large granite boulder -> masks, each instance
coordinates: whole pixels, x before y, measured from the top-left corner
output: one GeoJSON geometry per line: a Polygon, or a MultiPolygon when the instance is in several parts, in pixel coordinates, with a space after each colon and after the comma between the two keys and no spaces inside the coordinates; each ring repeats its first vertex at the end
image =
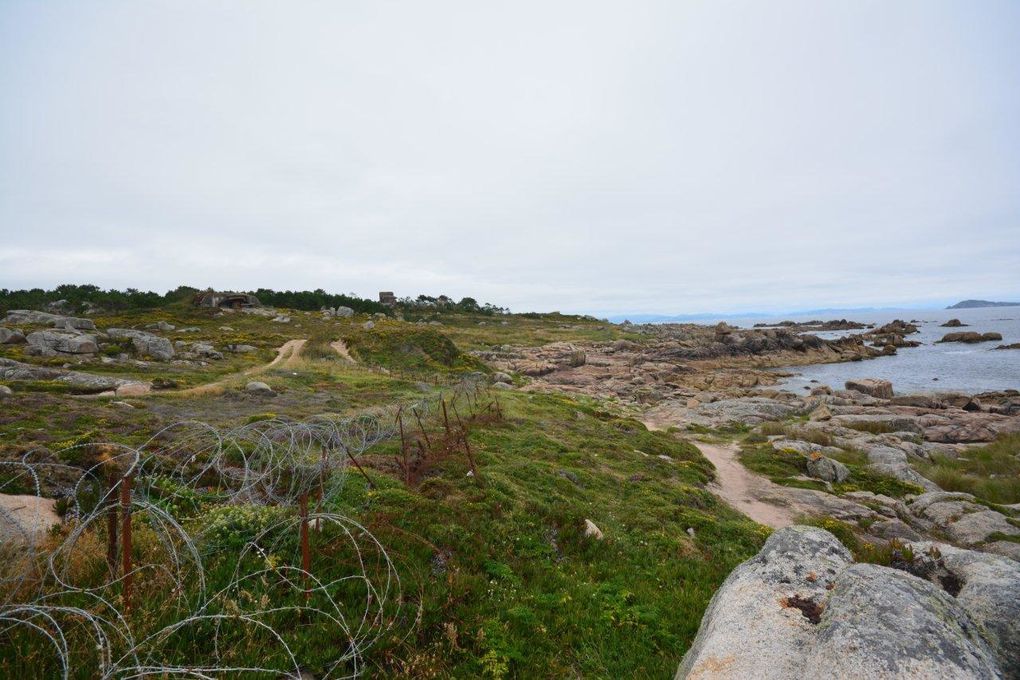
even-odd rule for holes
{"type": "Polygon", "coordinates": [[[94,354],[98,351],[98,345],[95,337],[75,330],[44,330],[30,333],[26,338],[28,346],[26,351],[31,355],[48,356],[94,354]]]}
{"type": "Polygon", "coordinates": [[[1012,590],[1020,585],[1020,570],[1013,572],[1003,558],[962,554],[957,571],[973,581],[974,596],[961,600],[955,591],[960,580],[968,587],[965,577],[936,583],[904,571],[868,564],[855,564],[847,549],[830,533],[813,527],[793,526],[775,532],[757,555],[736,568],[717,591],[704,615],[698,635],[677,671],[677,678],[802,680],[806,678],[928,678],[989,679],[1015,676],[1015,666],[1018,599],[1012,590]],[[996,597],[1013,599],[995,609],[996,597]]]}
{"type": "Polygon", "coordinates": [[[892,383],[890,381],[878,379],[859,379],[857,380],[848,380],[845,384],[845,389],[860,392],[881,399],[891,399],[893,395],[892,383]]]}
{"type": "Polygon", "coordinates": [[[168,361],[173,358],[175,354],[173,346],[170,340],[144,331],[129,329],[110,328],[107,334],[112,338],[123,339],[127,338],[131,340],[132,344],[139,355],[149,357],[159,361],[168,361]]]}

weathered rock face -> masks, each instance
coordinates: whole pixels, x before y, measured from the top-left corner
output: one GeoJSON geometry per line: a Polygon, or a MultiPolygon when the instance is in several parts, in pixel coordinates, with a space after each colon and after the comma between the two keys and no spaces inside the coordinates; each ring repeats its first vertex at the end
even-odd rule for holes
{"type": "Polygon", "coordinates": [[[994,560],[994,572],[972,567],[975,593],[986,595],[960,602],[934,583],[901,571],[869,564],[854,564],[851,556],[833,535],[817,528],[794,526],[773,533],[757,556],[737,567],[714,596],[704,616],[698,635],[680,666],[676,678],[752,678],[786,680],[810,678],[997,678],[1011,675],[1018,620],[1010,606],[996,609],[987,606],[998,597],[1009,596],[1020,583],[1020,569],[1013,571],[1004,559],[986,556],[959,558],[983,565],[994,560]]]}
{"type": "Polygon", "coordinates": [[[932,566],[925,565],[925,577],[932,581],[949,583],[958,591],[955,596],[957,602],[984,631],[984,636],[997,656],[1004,676],[1008,678],[1020,678],[1020,563],[1001,557],[945,545],[925,542],[911,544],[912,552],[926,557],[932,566]]]}
{"type": "Polygon", "coordinates": [[[832,535],[822,530],[804,527],[793,527],[773,533],[757,556],[738,566],[727,578],[709,604],[697,636],[680,666],[676,678],[803,678],[805,650],[815,636],[814,625],[792,602],[816,603],[825,601],[827,590],[837,575],[852,563],[852,556],[832,535]]]}
{"type": "Polygon", "coordinates": [[[4,327],[0,327],[0,344],[23,344],[27,341],[25,335],[20,330],[14,329],[9,329],[4,327]]]}
{"type": "Polygon", "coordinates": [[[71,355],[92,354],[98,352],[98,345],[95,337],[73,330],[49,330],[30,333],[26,338],[28,345],[28,353],[32,355],[49,356],[55,356],[63,354],[71,355]]]}
{"type": "Polygon", "coordinates": [[[978,546],[997,534],[1008,536],[1020,536],[1020,529],[1010,523],[1004,515],[976,502],[975,497],[967,493],[935,491],[920,495],[908,504],[910,512],[917,517],[930,522],[954,542],[968,546],[978,546]]]}
{"type": "Polygon", "coordinates": [[[997,678],[1000,674],[995,655],[965,611],[952,597],[937,586],[906,573],[872,564],[856,564],[843,571],[836,580],[818,627],[818,635],[805,666],[804,677],[867,678],[912,678],[927,677],[966,678],[997,678]]]}
{"type": "Polygon", "coordinates": [[[932,442],[955,443],[988,442],[993,441],[999,434],[1018,431],[1020,424],[1014,418],[992,413],[972,412],[962,413],[958,412],[951,415],[927,414],[917,418],[917,423],[923,430],[924,438],[932,442]]]}
{"type": "Polygon", "coordinates": [[[850,478],[850,470],[843,464],[838,461],[820,455],[816,457],[809,457],[807,463],[807,472],[809,476],[825,481],[832,482],[841,483],[850,478]]]}
{"type": "Polygon", "coordinates": [[[13,324],[43,324],[58,328],[65,328],[83,330],[95,330],[95,323],[89,319],[72,317],[32,310],[9,310],[4,323],[13,324]]]}
{"type": "Polygon", "coordinates": [[[691,422],[715,426],[735,422],[758,424],[766,421],[781,420],[797,414],[804,408],[802,404],[786,404],[775,400],[764,398],[747,398],[736,400],[722,400],[702,405],[692,411],[690,418],[691,422]]]}
{"type": "Polygon", "coordinates": [[[848,380],[845,384],[846,390],[854,390],[881,399],[891,399],[893,396],[893,390],[891,382],[885,380],[875,379],[848,380]]]}
{"type": "Polygon", "coordinates": [[[0,379],[9,380],[56,380],[71,385],[84,391],[97,391],[112,390],[131,381],[111,377],[31,365],[0,357],[0,379]]]}
{"type": "Polygon", "coordinates": [[[169,339],[165,338],[143,331],[128,329],[110,328],[107,334],[112,338],[129,338],[138,354],[149,357],[159,361],[168,361],[173,358],[175,354],[173,346],[169,339]]]}

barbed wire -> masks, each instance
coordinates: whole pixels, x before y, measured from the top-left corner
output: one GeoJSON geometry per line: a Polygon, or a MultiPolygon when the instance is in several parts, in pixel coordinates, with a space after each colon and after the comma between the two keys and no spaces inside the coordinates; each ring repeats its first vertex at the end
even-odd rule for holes
{"type": "Polygon", "coordinates": [[[247,673],[298,677],[302,669],[293,647],[294,632],[277,623],[287,617],[331,628],[342,641],[323,678],[356,677],[365,670],[364,652],[395,626],[402,602],[399,574],[382,544],[366,528],[343,514],[327,510],[342,492],[349,463],[370,448],[394,437],[401,408],[429,414],[434,408],[428,398],[345,417],[326,415],[300,421],[272,418],[224,430],[194,420],[165,426],[138,448],[112,442],[75,444],[56,451],[34,450],[17,461],[0,461],[0,494],[22,491],[41,501],[32,508],[0,508],[3,561],[0,565],[0,639],[38,637],[38,649],[49,649],[60,677],[142,678],[147,676],[212,678],[247,673]],[[227,551],[217,550],[215,534],[201,518],[175,516],[174,509],[205,501],[216,507],[259,507],[280,509],[280,518],[243,541],[226,584],[210,590],[210,561],[222,561],[227,551]],[[277,651],[259,658],[284,658],[287,662],[264,666],[231,664],[220,643],[230,628],[256,635],[277,651]],[[293,538],[311,528],[327,542],[334,556],[344,544],[349,572],[327,579],[319,566],[313,567],[293,538]],[[176,663],[169,651],[188,629],[210,630],[213,651],[198,664],[176,663]],[[42,530],[53,516],[42,501],[43,483],[60,476],[72,480],[61,502],[65,514],[60,535],[42,530]],[[132,584],[161,592],[161,617],[171,620],[155,627],[132,616],[132,584]],[[264,598],[253,606],[243,606],[239,593],[273,592],[274,607],[264,598]],[[132,545],[131,533],[145,532],[145,546],[132,545]],[[57,461],[87,459],[85,468],[57,461]],[[319,503],[315,513],[306,508],[311,496],[319,503]]]}

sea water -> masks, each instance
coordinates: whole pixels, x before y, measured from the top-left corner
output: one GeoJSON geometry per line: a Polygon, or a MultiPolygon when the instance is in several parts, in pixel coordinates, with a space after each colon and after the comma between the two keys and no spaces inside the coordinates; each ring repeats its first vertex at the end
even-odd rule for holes
{"type": "MultiPolygon", "coordinates": [[[[819,383],[840,389],[848,379],[877,378],[891,381],[896,393],[975,392],[1020,389],[1020,349],[996,350],[997,345],[1020,343],[1020,306],[946,310],[885,310],[870,312],[830,312],[822,318],[816,314],[806,317],[789,316],[768,318],[726,319],[729,324],[749,327],[756,323],[775,323],[781,320],[801,321],[840,318],[880,326],[895,319],[914,322],[921,332],[906,336],[908,340],[920,341],[922,345],[915,348],[898,348],[896,355],[862,361],[800,366],[782,369],[796,374],[781,381],[780,387],[802,393],[819,383]],[[999,332],[1003,340],[973,344],[953,343],[937,343],[947,332],[999,332]],[[953,318],[957,318],[968,327],[946,328],[940,325],[953,318]]],[[[813,333],[828,339],[866,331],[837,331],[813,333]]]]}

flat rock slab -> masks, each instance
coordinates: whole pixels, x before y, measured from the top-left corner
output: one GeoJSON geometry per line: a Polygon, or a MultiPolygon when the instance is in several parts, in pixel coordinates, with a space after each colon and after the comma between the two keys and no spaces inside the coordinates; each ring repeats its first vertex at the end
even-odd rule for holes
{"type": "Polygon", "coordinates": [[[55,500],[32,495],[14,495],[0,494],[0,540],[5,541],[26,541],[34,543],[42,539],[52,526],[61,523],[61,519],[55,511],[55,500]]]}

